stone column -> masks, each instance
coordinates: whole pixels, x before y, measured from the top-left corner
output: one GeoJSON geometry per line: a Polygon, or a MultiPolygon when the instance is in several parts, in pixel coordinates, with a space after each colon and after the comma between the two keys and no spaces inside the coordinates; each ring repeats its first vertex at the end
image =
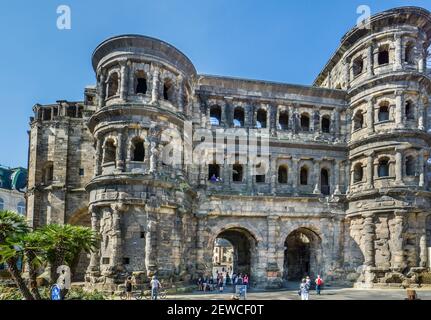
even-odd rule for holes
{"type": "Polygon", "coordinates": [[[270,156],[271,160],[270,161],[269,175],[270,179],[270,192],[273,194],[275,194],[276,190],[276,186],[278,171],[276,167],[276,157],[274,157],[270,156]]]}
{"type": "Polygon", "coordinates": [[[426,115],[423,100],[421,95],[418,100],[418,109],[417,107],[418,113],[418,129],[421,130],[425,130],[425,121],[426,115]]]}
{"type": "Polygon", "coordinates": [[[418,41],[417,48],[417,52],[419,53],[418,58],[418,72],[423,73],[425,73],[426,69],[426,52],[424,49],[422,41],[418,41]]]}
{"type": "Polygon", "coordinates": [[[347,89],[350,88],[350,59],[347,58],[343,61],[344,75],[346,87],[347,89]]]}
{"type": "Polygon", "coordinates": [[[99,80],[98,85],[98,107],[101,108],[104,106],[105,102],[105,86],[106,76],[103,69],[101,69],[100,72],[99,80]]]}
{"type": "Polygon", "coordinates": [[[396,91],[395,94],[395,123],[397,128],[399,128],[403,127],[403,120],[402,122],[403,116],[402,118],[403,112],[403,92],[399,91],[396,91]]]}
{"type": "Polygon", "coordinates": [[[121,269],[122,263],[121,249],[122,247],[121,226],[120,207],[116,205],[112,205],[111,208],[112,212],[113,234],[112,242],[111,265],[112,266],[117,269],[121,269]]]}
{"type": "Polygon", "coordinates": [[[120,75],[121,79],[120,96],[121,100],[125,101],[126,100],[127,92],[128,74],[127,73],[127,65],[126,61],[122,61],[121,63],[120,61],[120,75]]]}
{"type": "Polygon", "coordinates": [[[134,95],[135,93],[135,71],[133,63],[129,60],[127,61],[128,75],[128,83],[127,85],[128,89],[127,91],[129,96],[134,95]]]}
{"type": "MultiPolygon", "coordinates": [[[[99,272],[100,270],[100,247],[99,249],[100,243],[98,243],[98,247],[92,252],[91,251],[89,267],[87,268],[88,272],[99,272]]],[[[89,206],[89,212],[91,215],[91,229],[97,234],[99,234],[100,224],[99,220],[98,215],[93,206],[89,206]]]]}
{"type": "Polygon", "coordinates": [[[293,192],[298,192],[298,180],[299,174],[298,169],[299,159],[292,159],[292,166],[291,170],[288,171],[288,175],[289,175],[288,181],[291,181],[292,184],[293,192]]]}
{"type": "Polygon", "coordinates": [[[178,90],[177,99],[177,103],[179,112],[184,112],[184,103],[183,99],[184,89],[183,90],[184,83],[183,85],[184,80],[182,76],[180,74],[177,78],[177,86],[178,90]]]}
{"type": "Polygon", "coordinates": [[[370,134],[374,133],[374,112],[375,98],[370,98],[369,100],[368,98],[367,111],[367,132],[370,134]]]}
{"type": "Polygon", "coordinates": [[[370,77],[374,75],[374,59],[373,51],[374,53],[373,47],[373,43],[371,42],[367,48],[367,75],[370,77]]]}
{"type": "Polygon", "coordinates": [[[102,165],[101,161],[103,156],[102,142],[101,138],[96,136],[96,146],[95,165],[95,176],[97,176],[101,174],[102,172],[102,165]]]}
{"type": "Polygon", "coordinates": [[[288,107],[288,130],[293,130],[294,128],[294,122],[293,124],[294,118],[293,107],[294,106],[290,105],[288,107]]]}
{"type": "Polygon", "coordinates": [[[361,216],[364,218],[362,230],[362,239],[363,243],[362,243],[364,258],[364,265],[371,267],[375,267],[375,247],[374,243],[375,237],[375,225],[373,221],[373,213],[366,213],[361,216]]]}
{"type": "Polygon", "coordinates": [[[398,269],[402,269],[405,267],[405,263],[403,247],[403,233],[405,216],[408,212],[405,210],[396,210],[394,213],[394,217],[391,223],[392,227],[391,237],[391,241],[392,263],[392,267],[398,269]]]}
{"type": "Polygon", "coordinates": [[[419,153],[418,161],[419,175],[419,185],[420,187],[424,187],[425,185],[425,168],[424,153],[422,149],[419,153]]]}
{"type": "Polygon", "coordinates": [[[120,132],[117,135],[117,142],[116,155],[117,163],[116,161],[116,166],[119,171],[124,171],[124,164],[123,151],[124,147],[123,138],[123,134],[124,133],[120,132]]]}
{"type": "Polygon", "coordinates": [[[339,108],[335,108],[334,111],[334,131],[335,137],[339,137],[341,132],[340,131],[340,110],[339,108]]]}
{"type": "Polygon", "coordinates": [[[156,240],[157,242],[157,223],[154,211],[154,208],[147,206],[147,224],[145,240],[146,240],[145,245],[145,265],[147,269],[147,276],[152,276],[154,272],[157,268],[157,257],[156,253],[157,247],[156,240]]]}
{"type": "Polygon", "coordinates": [[[398,70],[402,69],[402,38],[400,34],[396,34],[394,35],[395,39],[395,57],[394,70],[398,70]]]}
{"type": "Polygon", "coordinates": [[[367,157],[367,188],[369,189],[373,189],[374,187],[373,181],[374,169],[373,165],[374,166],[373,162],[374,160],[373,153],[369,153],[367,157]]]}
{"type": "Polygon", "coordinates": [[[152,95],[151,103],[152,103],[156,102],[159,98],[159,86],[160,78],[159,80],[160,70],[158,66],[153,66],[153,73],[152,84],[152,88],[151,97],[152,95]]]}
{"type": "Polygon", "coordinates": [[[315,194],[319,194],[321,193],[320,184],[320,160],[315,159],[314,162],[314,168],[313,168],[315,180],[315,186],[313,192],[315,194]]]}
{"type": "Polygon", "coordinates": [[[396,148],[395,161],[395,180],[396,184],[402,184],[403,182],[402,175],[403,177],[403,172],[402,167],[403,169],[402,160],[402,155],[401,150],[397,149],[396,148]]]}
{"type": "Polygon", "coordinates": [[[340,187],[341,183],[340,174],[341,170],[340,172],[342,165],[341,167],[342,160],[335,160],[334,163],[334,178],[335,188],[333,193],[334,195],[338,195],[341,194],[340,187]]]}

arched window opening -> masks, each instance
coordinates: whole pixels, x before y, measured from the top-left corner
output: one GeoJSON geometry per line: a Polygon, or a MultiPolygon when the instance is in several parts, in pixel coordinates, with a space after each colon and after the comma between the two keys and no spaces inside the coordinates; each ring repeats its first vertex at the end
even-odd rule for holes
{"type": "Polygon", "coordinates": [[[309,131],[310,127],[310,119],[308,115],[309,114],[302,114],[300,119],[301,129],[302,131],[307,132],[309,131]]]}
{"type": "Polygon", "coordinates": [[[169,79],[165,79],[163,86],[163,99],[167,101],[173,102],[173,93],[174,87],[172,81],[169,79]]]}
{"type": "Polygon", "coordinates": [[[233,167],[232,178],[233,182],[242,182],[243,180],[243,166],[239,164],[234,164],[233,167]]]}
{"type": "Polygon", "coordinates": [[[414,110],[412,102],[410,100],[406,102],[405,107],[405,115],[407,120],[413,120],[414,118],[414,110]]]}
{"type": "Polygon", "coordinates": [[[208,167],[208,180],[212,182],[219,182],[220,180],[220,166],[217,164],[209,164],[208,167]]]}
{"type": "Polygon", "coordinates": [[[379,111],[378,116],[379,122],[388,121],[389,119],[389,105],[386,103],[382,103],[379,108],[379,111]]]}
{"type": "Polygon", "coordinates": [[[145,152],[144,141],[141,139],[135,139],[137,140],[133,141],[133,152],[132,161],[136,161],[143,162],[145,157],[145,152]]]}
{"type": "Polygon", "coordinates": [[[358,130],[363,128],[364,119],[363,114],[361,110],[358,110],[355,115],[353,120],[354,124],[354,130],[358,130]]]}
{"type": "Polygon", "coordinates": [[[147,92],[147,80],[144,71],[140,70],[141,71],[137,71],[135,77],[135,93],[138,94],[146,94],[147,92]]]}
{"type": "Polygon", "coordinates": [[[278,171],[278,182],[281,184],[287,184],[288,180],[288,167],[285,165],[280,165],[278,171]]]}
{"type": "Polygon", "coordinates": [[[300,184],[303,185],[308,185],[308,169],[306,167],[302,167],[300,170],[300,184]]]}
{"type": "Polygon", "coordinates": [[[217,106],[212,106],[210,109],[210,121],[211,125],[220,125],[221,123],[221,107],[216,105],[217,106]]]}
{"type": "Polygon", "coordinates": [[[389,62],[389,49],[387,45],[385,45],[379,48],[378,57],[378,65],[382,65],[390,63],[389,62]]]}
{"type": "Polygon", "coordinates": [[[326,133],[330,133],[330,129],[331,121],[329,116],[323,116],[321,122],[321,126],[322,132],[326,133]]]}
{"type": "Polygon", "coordinates": [[[414,62],[414,47],[412,43],[408,43],[405,48],[405,54],[404,61],[409,64],[413,64],[414,62]]]}
{"type": "Polygon", "coordinates": [[[353,179],[354,183],[361,182],[363,179],[363,170],[362,163],[357,163],[354,167],[354,175],[353,179]]]}
{"type": "Polygon", "coordinates": [[[414,176],[415,174],[415,161],[413,156],[408,156],[406,157],[405,168],[406,176],[414,176]]]}
{"type": "Polygon", "coordinates": [[[116,95],[118,91],[119,83],[119,81],[118,74],[115,72],[111,74],[108,81],[108,91],[107,89],[108,94],[107,96],[108,98],[116,95]]]}
{"type": "Polygon", "coordinates": [[[17,213],[23,215],[25,215],[25,211],[26,207],[24,201],[23,203],[22,201],[18,203],[17,206],[17,213]]]}
{"type": "Polygon", "coordinates": [[[261,109],[257,111],[256,127],[259,128],[266,128],[267,126],[267,114],[266,110],[262,109],[261,109]]]}
{"type": "Polygon", "coordinates": [[[281,111],[279,115],[279,129],[283,130],[287,130],[288,128],[288,126],[289,116],[287,111],[281,111]]]}
{"type": "Polygon", "coordinates": [[[353,72],[353,76],[357,76],[361,74],[363,71],[363,58],[361,57],[357,57],[353,62],[352,70],[353,72]]]}
{"type": "Polygon", "coordinates": [[[234,111],[234,119],[233,121],[234,127],[242,127],[244,126],[244,122],[245,116],[243,108],[237,107],[234,111]]]}
{"type": "MultiPolygon", "coordinates": [[[[256,176],[256,183],[265,183],[265,174],[259,174],[257,175],[256,176]]],[[[262,165],[260,162],[256,167],[257,169],[261,169],[262,165]]]]}
{"type": "Polygon", "coordinates": [[[329,174],[328,170],[326,169],[321,169],[321,175],[320,179],[321,185],[321,193],[325,195],[329,195],[330,193],[329,174]]]}
{"type": "Polygon", "coordinates": [[[385,158],[383,158],[379,160],[378,167],[378,176],[381,177],[388,177],[389,175],[389,159],[385,158]]]}
{"type": "Polygon", "coordinates": [[[44,185],[51,185],[53,181],[53,171],[54,173],[53,163],[52,161],[48,161],[43,168],[42,173],[42,180],[44,185]]]}
{"type": "Polygon", "coordinates": [[[107,140],[105,145],[104,148],[104,152],[103,163],[105,164],[115,162],[116,158],[116,149],[115,142],[112,140],[107,140]]]}

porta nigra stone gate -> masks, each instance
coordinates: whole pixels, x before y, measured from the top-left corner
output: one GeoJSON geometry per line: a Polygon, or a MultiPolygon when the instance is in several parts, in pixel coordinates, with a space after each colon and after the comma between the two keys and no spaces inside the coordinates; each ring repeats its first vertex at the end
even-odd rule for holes
{"type": "Polygon", "coordinates": [[[113,290],[132,272],[145,281],[154,274],[167,281],[188,282],[213,272],[213,253],[216,239],[225,239],[233,245],[233,270],[250,274],[251,285],[264,288],[280,287],[305,275],[322,275],[327,282],[369,287],[418,284],[424,272],[429,272],[431,247],[431,196],[427,168],[431,143],[427,110],[430,104],[431,80],[426,61],[431,37],[431,13],[415,6],[394,9],[372,16],[368,26],[352,28],[341,40],[340,45],[311,86],[296,85],[198,74],[190,60],[181,52],[166,42],[141,35],[121,35],[102,42],[93,52],[92,61],[97,85],[86,87],[83,102],[58,101],[49,105],[35,105],[30,125],[28,200],[27,215],[34,228],[51,222],[91,226],[100,236],[99,249],[90,256],[82,255],[73,277],[95,288],[113,290]],[[256,138],[258,150],[267,141],[268,159],[256,165],[249,155],[246,138],[256,138]],[[191,135],[198,137],[189,145],[177,141],[191,135]],[[175,153],[180,153],[178,162],[164,161],[175,153]],[[190,145],[193,151],[191,157],[184,152],[190,145]],[[234,140],[234,149],[228,146],[227,140],[234,140]]]}

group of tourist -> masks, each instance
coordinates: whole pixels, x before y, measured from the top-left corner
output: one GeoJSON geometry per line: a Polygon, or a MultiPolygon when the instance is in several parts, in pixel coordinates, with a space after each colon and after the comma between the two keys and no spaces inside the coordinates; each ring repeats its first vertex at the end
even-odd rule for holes
{"type": "MultiPolygon", "coordinates": [[[[311,280],[309,276],[306,276],[306,277],[302,279],[299,289],[298,294],[299,295],[301,296],[301,300],[309,300],[309,294],[311,287],[311,280]]],[[[315,287],[317,295],[320,295],[323,284],[323,281],[319,274],[315,280],[315,287]]]]}
{"type": "Polygon", "coordinates": [[[233,273],[231,278],[228,272],[217,272],[215,277],[199,277],[197,281],[198,289],[200,291],[206,292],[207,291],[212,291],[218,288],[219,292],[223,292],[226,285],[233,285],[234,291],[236,285],[244,285],[249,286],[249,275],[240,273],[239,274],[233,273]]]}

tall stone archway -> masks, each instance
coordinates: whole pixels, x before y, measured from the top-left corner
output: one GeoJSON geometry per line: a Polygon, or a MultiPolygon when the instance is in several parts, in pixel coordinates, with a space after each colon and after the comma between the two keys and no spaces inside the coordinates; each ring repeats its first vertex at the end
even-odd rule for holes
{"type": "Polygon", "coordinates": [[[321,270],[321,254],[322,256],[321,240],[319,236],[312,230],[305,228],[298,228],[288,235],[285,241],[283,272],[283,279],[289,281],[298,280],[306,276],[315,277],[321,270]]]}
{"type": "Polygon", "coordinates": [[[245,229],[241,228],[234,227],[222,231],[217,235],[216,239],[224,239],[228,241],[233,247],[232,262],[233,267],[232,272],[236,273],[240,273],[249,275],[250,279],[250,283],[252,283],[254,275],[256,275],[256,271],[258,262],[257,245],[257,241],[251,233],[245,229]]]}

